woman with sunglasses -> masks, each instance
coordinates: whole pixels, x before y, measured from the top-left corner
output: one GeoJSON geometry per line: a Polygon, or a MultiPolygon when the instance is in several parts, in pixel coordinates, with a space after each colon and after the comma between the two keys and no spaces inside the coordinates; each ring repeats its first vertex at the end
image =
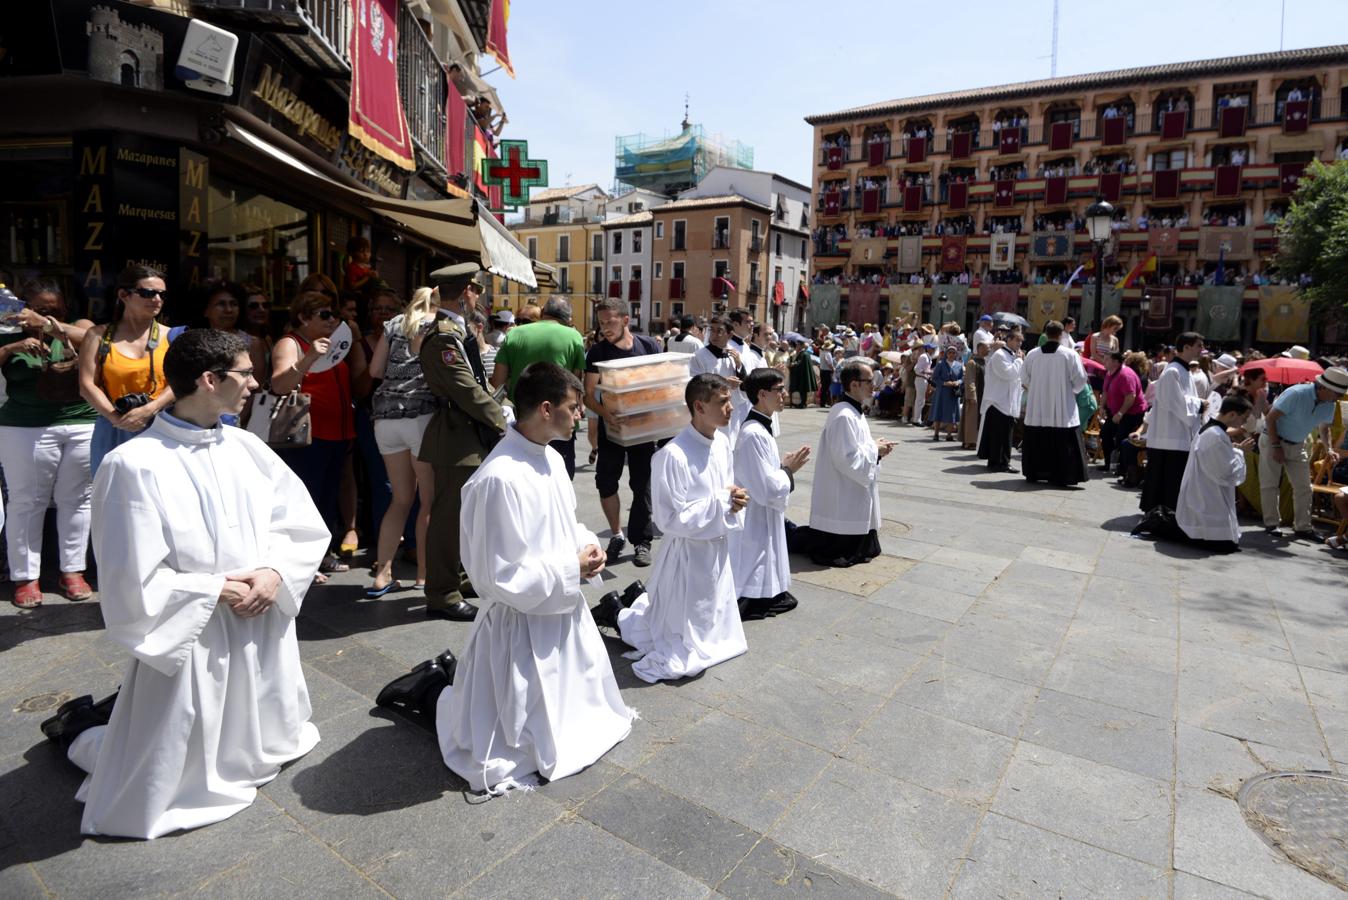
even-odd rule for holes
{"type": "Polygon", "coordinates": [[[48,359],[70,361],[92,323],[83,318],[66,324],[66,304],[60,287],[54,281],[40,280],[27,283],[21,293],[27,305],[16,317],[23,332],[0,336],[0,362],[9,393],[0,411],[0,461],[8,490],[7,548],[10,576],[15,586],[13,604],[21,608],[37,607],[43,602],[39,580],[45,511],[54,499],[57,513],[56,530],[61,549],[59,591],[70,601],[86,600],[94,593],[84,578],[90,523],[91,476],[89,469],[90,442],[97,413],[83,398],[53,396],[50,383],[44,384],[43,366],[48,359]]]}
{"type": "Polygon", "coordinates": [[[133,265],[118,275],[113,320],[107,325],[88,328],[79,351],[80,392],[98,414],[91,439],[90,460],[91,477],[95,477],[102,459],[108,452],[145,430],[157,413],[173,403],[173,394],[163,374],[163,359],[169,345],[168,330],[157,321],[167,296],[163,275],[149,266],[133,265]]]}
{"type": "Polygon", "coordinates": [[[272,305],[270,297],[263,288],[254,284],[243,284],[246,300],[242,322],[242,329],[252,340],[260,365],[255,365],[256,370],[263,380],[270,374],[274,341],[272,332],[271,313],[272,305]]]}
{"type": "MultiPolygon", "coordinates": [[[[290,306],[290,330],[274,344],[270,391],[282,397],[297,389],[310,396],[311,444],[307,447],[278,451],[280,455],[302,480],[331,531],[338,522],[338,498],[344,461],[355,434],[352,383],[352,370],[364,371],[363,353],[358,345],[353,346],[347,358],[320,372],[309,371],[329,352],[331,336],[339,324],[334,298],[312,291],[296,295],[290,306]]],[[[327,580],[323,573],[348,571],[349,567],[331,552],[320,569],[319,584],[327,580]]]]}

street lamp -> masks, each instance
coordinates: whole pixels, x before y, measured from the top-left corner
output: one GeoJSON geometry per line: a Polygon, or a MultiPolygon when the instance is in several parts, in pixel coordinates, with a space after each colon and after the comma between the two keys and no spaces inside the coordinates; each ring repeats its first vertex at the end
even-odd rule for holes
{"type": "Polygon", "coordinates": [[[1101,198],[1085,210],[1085,219],[1089,236],[1094,246],[1095,254],[1094,260],[1095,268],[1095,312],[1097,316],[1103,311],[1103,273],[1104,247],[1110,238],[1113,221],[1114,207],[1108,202],[1101,198]]]}

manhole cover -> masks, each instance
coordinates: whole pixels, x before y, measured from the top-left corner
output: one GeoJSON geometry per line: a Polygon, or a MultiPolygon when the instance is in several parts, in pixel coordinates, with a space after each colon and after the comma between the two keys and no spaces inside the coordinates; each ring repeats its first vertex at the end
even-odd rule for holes
{"type": "Polygon", "coordinates": [[[1337,887],[1348,889],[1348,779],[1330,773],[1302,772],[1298,773],[1270,773],[1247,780],[1240,789],[1237,800],[1247,824],[1271,846],[1285,854],[1296,865],[1337,887]]]}
{"type": "Polygon", "coordinates": [[[911,526],[905,523],[889,519],[882,519],[882,525],[881,532],[895,536],[905,536],[911,533],[911,526]]]}
{"type": "Polygon", "coordinates": [[[52,710],[71,699],[73,695],[67,692],[48,692],[22,700],[14,710],[15,712],[24,713],[43,712],[52,710]]]}

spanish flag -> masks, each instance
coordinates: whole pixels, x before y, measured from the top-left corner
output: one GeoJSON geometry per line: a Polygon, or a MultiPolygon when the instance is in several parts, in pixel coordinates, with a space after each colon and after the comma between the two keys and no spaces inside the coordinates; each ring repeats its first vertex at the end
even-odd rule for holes
{"type": "Polygon", "coordinates": [[[1154,273],[1157,269],[1157,256],[1155,252],[1151,252],[1140,262],[1135,266],[1117,283],[1116,287],[1121,290],[1128,288],[1138,276],[1144,273],[1154,273]]]}
{"type": "Polygon", "coordinates": [[[494,57],[511,78],[515,78],[515,73],[509,57],[507,42],[507,33],[510,10],[510,0],[491,0],[490,5],[488,31],[485,50],[494,57]]]}

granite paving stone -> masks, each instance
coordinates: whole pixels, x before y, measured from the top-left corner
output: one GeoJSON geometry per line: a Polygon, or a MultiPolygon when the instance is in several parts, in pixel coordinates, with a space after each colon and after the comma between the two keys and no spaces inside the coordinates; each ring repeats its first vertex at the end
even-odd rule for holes
{"type": "Polygon", "coordinates": [[[1095,701],[1045,689],[1038,696],[1030,719],[1021,735],[1023,739],[1058,751],[1113,766],[1155,779],[1168,781],[1172,777],[1173,764],[1170,720],[1095,701]]]}
{"type": "Polygon", "coordinates": [[[990,731],[1013,737],[1019,734],[1037,691],[1032,685],[956,665],[942,658],[932,658],[925,662],[895,693],[895,699],[909,705],[990,731]]]}

